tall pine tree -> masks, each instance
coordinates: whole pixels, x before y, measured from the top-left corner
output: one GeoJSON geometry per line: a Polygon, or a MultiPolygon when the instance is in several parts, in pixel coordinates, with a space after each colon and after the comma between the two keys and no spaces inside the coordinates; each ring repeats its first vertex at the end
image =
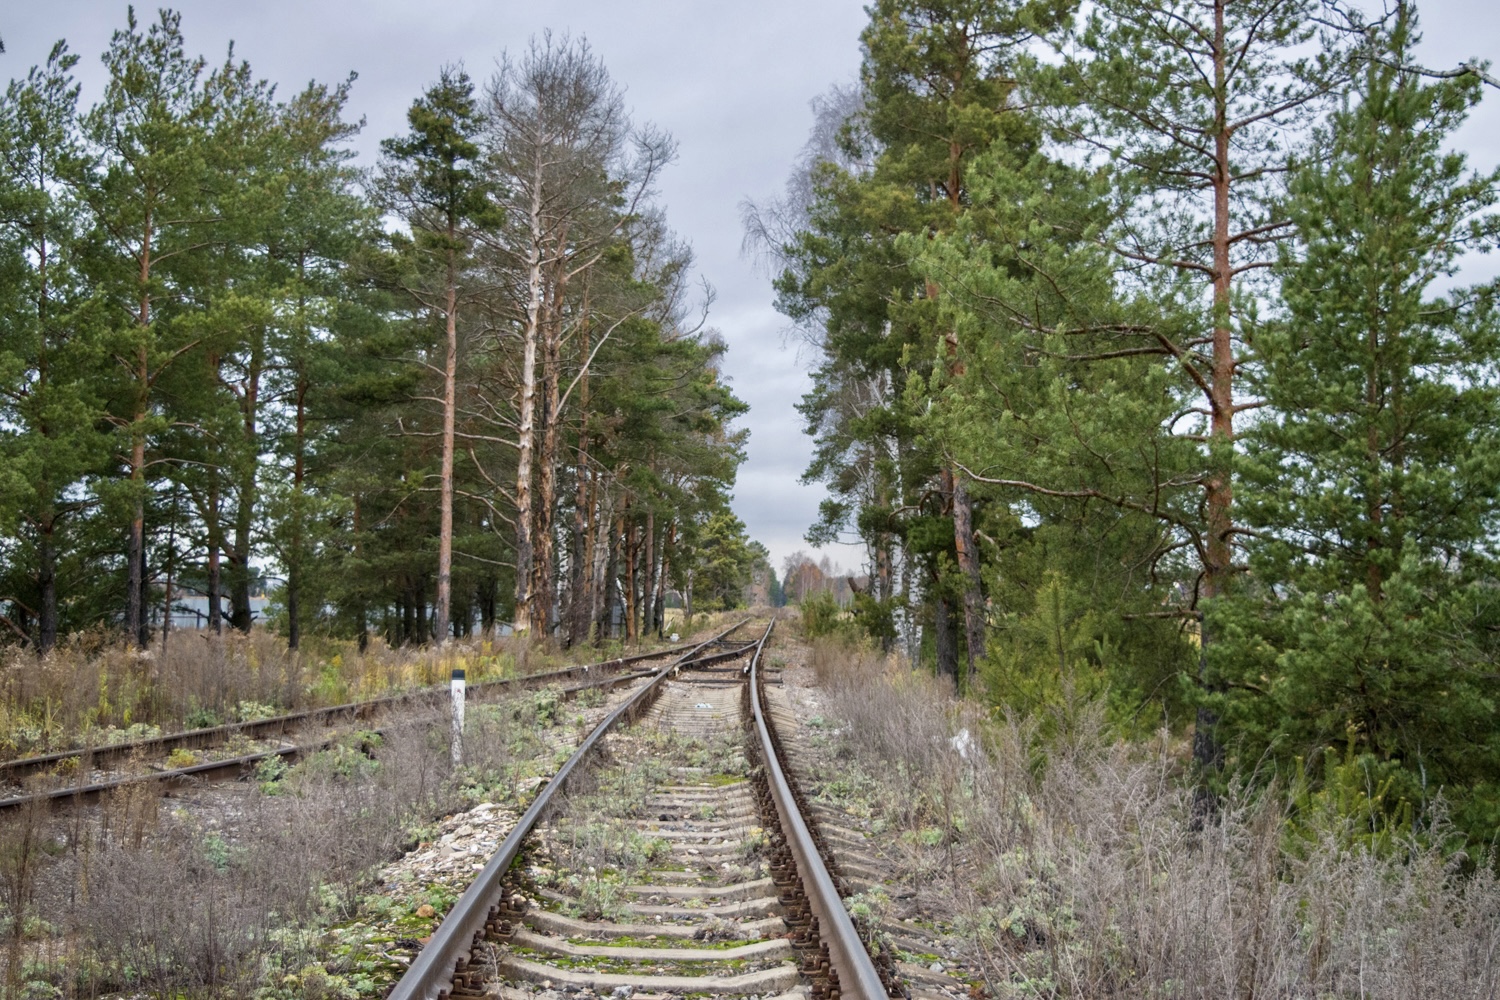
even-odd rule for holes
{"type": "Polygon", "coordinates": [[[1258,337],[1268,414],[1251,428],[1244,457],[1245,519],[1256,529],[1249,594],[1226,610],[1221,668],[1236,681],[1223,701],[1227,719],[1252,759],[1268,750],[1285,760],[1327,747],[1359,754],[1370,767],[1397,767],[1402,780],[1386,801],[1426,800],[1442,790],[1471,831],[1492,831],[1499,820],[1494,793],[1500,745],[1492,714],[1500,689],[1493,672],[1500,604],[1495,595],[1495,542],[1500,523],[1500,282],[1447,288],[1463,254],[1491,249],[1500,235],[1500,172],[1474,173],[1448,144],[1481,94],[1475,73],[1429,82],[1409,67],[1417,38],[1414,12],[1402,5],[1390,29],[1372,30],[1356,90],[1319,136],[1324,156],[1301,166],[1291,181],[1287,212],[1299,238],[1279,259],[1285,314],[1258,337]]]}

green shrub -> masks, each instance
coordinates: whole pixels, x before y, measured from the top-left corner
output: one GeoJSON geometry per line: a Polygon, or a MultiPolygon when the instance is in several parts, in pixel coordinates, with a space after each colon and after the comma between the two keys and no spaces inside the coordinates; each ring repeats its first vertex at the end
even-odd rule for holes
{"type": "Polygon", "coordinates": [[[802,623],[805,635],[810,639],[851,634],[851,621],[844,619],[843,612],[832,593],[828,591],[819,591],[805,598],[801,603],[802,623]]]}
{"type": "Polygon", "coordinates": [[[208,708],[196,708],[185,716],[185,727],[190,730],[195,729],[215,728],[223,724],[218,712],[208,708]]]}

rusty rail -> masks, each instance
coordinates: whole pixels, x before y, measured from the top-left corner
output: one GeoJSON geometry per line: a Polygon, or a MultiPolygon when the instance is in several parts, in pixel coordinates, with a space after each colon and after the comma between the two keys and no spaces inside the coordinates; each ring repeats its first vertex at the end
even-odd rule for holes
{"type": "Polygon", "coordinates": [[[769,791],[815,920],[818,937],[826,948],[838,997],[853,1000],[886,1000],[890,994],[856,930],[836,886],[820,854],[816,840],[798,806],[794,789],[780,762],[779,742],[764,707],[763,677],[759,670],[765,639],[757,647],[749,667],[750,699],[769,791]]]}
{"type": "MultiPolygon", "coordinates": [[[[0,799],[0,813],[38,803],[91,801],[106,792],[139,784],[157,784],[174,787],[202,780],[230,780],[245,775],[262,762],[273,757],[292,759],[330,748],[348,734],[340,734],[302,744],[277,747],[242,755],[143,774],[131,775],[80,784],[76,783],[42,791],[0,799]]],[[[525,683],[588,672],[594,667],[611,667],[672,654],[683,647],[647,654],[485,683],[471,688],[490,689],[512,683],[525,683]]],[[[606,690],[650,676],[654,671],[628,671],[561,688],[563,698],[570,698],[586,690],[601,688],[606,690]]],[[[405,696],[391,696],[380,700],[299,714],[304,716],[319,712],[334,712],[353,707],[419,704],[423,699],[405,696]]],[[[64,758],[84,756],[83,751],[59,755],[64,758]]],[[[376,735],[386,735],[387,728],[370,730],[376,735]]],[[[300,716],[285,716],[281,719],[292,719],[300,716]]]]}
{"type": "Polygon", "coordinates": [[[745,620],[693,648],[660,670],[646,686],[604,718],[542,790],[462,897],[456,902],[386,1000],[445,1000],[452,995],[455,983],[464,979],[472,951],[488,930],[495,928],[501,917],[502,880],[540,818],[552,804],[552,799],[610,729],[621,719],[634,719],[651,704],[664,680],[689,663],[712,663],[744,655],[749,645],[700,656],[701,651],[718,643],[750,620],[745,620]]]}
{"type": "MultiPolygon", "coordinates": [[[[18,781],[73,758],[87,758],[92,767],[139,754],[164,754],[178,748],[196,749],[224,742],[236,735],[257,739],[280,735],[293,726],[329,724],[334,722],[367,718],[383,709],[413,706],[431,701],[434,705],[447,701],[450,689],[445,685],[363,701],[307,710],[252,721],[198,729],[96,747],[83,747],[0,762],[0,781],[18,781]]],[[[614,669],[652,659],[658,659],[680,653],[686,647],[678,646],[662,650],[516,677],[480,682],[468,686],[468,695],[473,696],[498,689],[546,683],[599,669],[614,669]]],[[[275,753],[269,750],[263,754],[249,756],[258,759],[275,753]]]]}

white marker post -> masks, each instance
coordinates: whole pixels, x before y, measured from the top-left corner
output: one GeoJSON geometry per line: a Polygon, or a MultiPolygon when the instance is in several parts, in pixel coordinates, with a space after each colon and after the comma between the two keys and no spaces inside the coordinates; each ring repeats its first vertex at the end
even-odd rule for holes
{"type": "Polygon", "coordinates": [[[463,742],[466,689],[466,679],[465,670],[461,668],[452,669],[451,682],[452,720],[451,755],[452,765],[456,768],[463,764],[463,742]]]}

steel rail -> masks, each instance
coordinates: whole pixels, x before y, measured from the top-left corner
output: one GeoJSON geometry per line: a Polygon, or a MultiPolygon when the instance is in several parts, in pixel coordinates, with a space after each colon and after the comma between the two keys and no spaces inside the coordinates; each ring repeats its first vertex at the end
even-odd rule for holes
{"type": "MultiPolygon", "coordinates": [[[[0,762],[0,781],[17,781],[67,760],[87,756],[91,765],[127,758],[139,753],[160,754],[179,748],[194,749],[225,741],[237,735],[255,739],[284,733],[291,726],[311,724],[326,724],[347,719],[363,719],[385,708],[404,707],[425,701],[446,702],[449,696],[448,686],[433,687],[361,701],[274,716],[266,719],[209,727],[95,747],[83,747],[0,762]]],[[[686,646],[677,646],[662,650],[516,677],[477,682],[468,686],[467,695],[473,696],[497,689],[549,682],[598,669],[613,669],[644,661],[679,654],[686,646]]]]}
{"type": "Polygon", "coordinates": [[[451,995],[454,980],[466,967],[473,949],[485,933],[487,926],[499,918],[503,878],[519,854],[525,840],[552,803],[553,798],[609,730],[622,718],[634,718],[651,700],[668,677],[690,663],[720,661],[745,655],[749,646],[703,656],[696,655],[747,623],[747,618],[709,640],[699,644],[654,674],[653,679],[603,720],[541,790],[493,856],[438,926],[431,938],[390,993],[386,1000],[444,1000],[451,995]]]}
{"type": "Polygon", "coordinates": [[[749,664],[750,698],[769,789],[806,895],[817,920],[819,938],[827,948],[832,969],[836,973],[839,997],[854,1000],[886,1000],[889,994],[845,907],[837,888],[820,854],[815,840],[797,805],[794,793],[779,759],[779,740],[775,739],[764,706],[763,678],[759,670],[764,638],[749,664]]]}
{"type": "MultiPolygon", "coordinates": [[[[0,812],[21,808],[33,803],[90,800],[106,792],[129,786],[153,783],[174,786],[199,779],[224,780],[242,775],[263,761],[275,757],[290,759],[327,749],[349,734],[327,736],[309,743],[277,747],[242,755],[144,774],[131,775],[83,784],[74,784],[24,795],[0,798],[0,812]]],[[[651,676],[655,671],[646,670],[613,675],[562,688],[561,694],[566,700],[584,691],[598,688],[609,689],[651,676]]],[[[594,664],[534,675],[512,680],[533,680],[544,676],[551,677],[587,670],[594,664]]],[[[703,662],[730,655],[742,655],[754,644],[745,644],[743,648],[718,657],[704,658],[703,662]]],[[[378,736],[387,735],[388,728],[377,728],[369,731],[378,736]]],[[[642,656],[607,662],[608,665],[646,658],[642,656]]]]}

